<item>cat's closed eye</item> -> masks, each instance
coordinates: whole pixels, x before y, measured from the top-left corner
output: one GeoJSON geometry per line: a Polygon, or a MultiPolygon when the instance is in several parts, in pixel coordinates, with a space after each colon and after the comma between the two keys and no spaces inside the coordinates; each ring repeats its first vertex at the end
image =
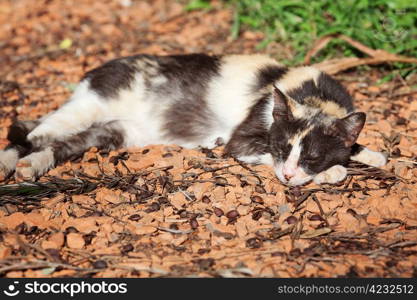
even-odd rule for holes
{"type": "Polygon", "coordinates": [[[290,147],[286,146],[284,146],[280,145],[280,146],[273,147],[273,149],[272,149],[274,154],[281,157],[285,155],[288,155],[290,151],[290,147]]]}
{"type": "Polygon", "coordinates": [[[304,160],[308,163],[315,163],[319,161],[322,157],[319,155],[310,155],[304,158],[304,160]]]}

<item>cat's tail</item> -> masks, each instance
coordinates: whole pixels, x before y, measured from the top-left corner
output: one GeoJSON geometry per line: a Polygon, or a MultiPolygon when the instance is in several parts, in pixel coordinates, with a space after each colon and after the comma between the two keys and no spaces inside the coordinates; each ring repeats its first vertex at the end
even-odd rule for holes
{"type": "MultiPolygon", "coordinates": [[[[24,166],[25,161],[21,161],[21,159],[33,153],[41,152],[49,146],[55,141],[63,139],[75,135],[88,129],[95,123],[106,117],[106,106],[103,99],[96,93],[90,89],[89,80],[85,79],[80,83],[67,103],[57,110],[50,113],[37,121],[19,122],[15,122],[10,129],[8,137],[10,143],[4,150],[0,151],[0,182],[9,176],[14,170],[24,166]]],[[[39,155],[34,157],[40,165],[45,160],[39,155]]],[[[48,164],[44,169],[50,168],[52,164],[48,164]]]]}

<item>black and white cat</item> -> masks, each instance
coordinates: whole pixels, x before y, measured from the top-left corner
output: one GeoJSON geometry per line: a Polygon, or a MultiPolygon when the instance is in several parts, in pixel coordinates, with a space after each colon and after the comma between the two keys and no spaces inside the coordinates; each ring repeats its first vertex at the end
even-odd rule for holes
{"type": "Polygon", "coordinates": [[[288,185],[301,185],[313,180],[317,183],[335,183],[345,179],[347,172],[343,166],[350,159],[377,167],[386,164],[386,156],[354,143],[364,125],[366,116],[361,112],[354,112],[351,98],[342,86],[328,75],[312,67],[286,68],[267,56],[251,55],[210,56],[202,54],[191,55],[165,56],[137,55],[113,60],[87,73],[68,102],[60,108],[37,121],[17,122],[10,128],[8,138],[11,144],[0,153],[0,177],[6,177],[15,170],[15,177],[19,180],[33,180],[58,164],[81,155],[91,147],[110,149],[151,144],[176,144],[186,147],[214,147],[219,138],[226,143],[226,153],[246,163],[258,163],[272,165],[280,181],[288,185]]]}

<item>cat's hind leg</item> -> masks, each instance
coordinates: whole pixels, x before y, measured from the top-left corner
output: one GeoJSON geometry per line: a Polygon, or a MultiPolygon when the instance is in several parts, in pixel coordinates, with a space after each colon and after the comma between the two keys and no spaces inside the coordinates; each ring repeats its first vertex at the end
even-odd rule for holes
{"type": "MultiPolygon", "coordinates": [[[[59,157],[59,150],[56,149],[56,145],[61,141],[71,141],[77,137],[81,137],[87,134],[88,131],[92,133],[98,130],[92,125],[107,117],[106,105],[102,98],[96,93],[90,89],[89,80],[82,80],[68,102],[55,111],[50,113],[41,119],[41,123],[28,134],[26,139],[32,147],[33,152],[19,160],[16,164],[16,169],[15,178],[18,180],[32,180],[46,172],[57,163],[55,157],[59,157]]],[[[76,149],[70,149],[69,144],[62,150],[62,154],[76,149]]],[[[83,149],[85,150],[93,146],[98,146],[90,141],[85,145],[92,145],[83,149]]]]}
{"type": "Polygon", "coordinates": [[[96,93],[90,89],[88,80],[81,81],[68,102],[63,105],[57,110],[43,117],[40,124],[32,131],[28,134],[27,139],[32,142],[35,148],[44,145],[50,141],[75,134],[87,129],[94,123],[106,118],[106,105],[104,100],[96,93]]]}
{"type": "Polygon", "coordinates": [[[30,152],[32,148],[31,143],[27,140],[27,136],[39,123],[39,121],[17,121],[12,124],[9,130],[7,138],[10,143],[4,150],[0,150],[0,181],[2,181],[10,175],[15,170],[16,164],[19,158],[25,156],[30,152]]]}
{"type": "Polygon", "coordinates": [[[16,181],[34,180],[58,164],[81,156],[86,151],[93,146],[99,149],[113,150],[122,147],[124,143],[125,135],[124,130],[118,121],[112,121],[105,123],[95,123],[87,129],[78,133],[59,139],[49,142],[45,147],[22,158],[17,162],[15,175],[16,181]]]}
{"type": "Polygon", "coordinates": [[[351,160],[360,162],[370,166],[376,167],[380,167],[385,165],[387,162],[387,158],[383,153],[379,152],[373,151],[363,146],[358,144],[355,144],[352,146],[352,150],[350,158],[351,160]]]}
{"type": "Polygon", "coordinates": [[[7,147],[5,150],[0,150],[0,181],[2,181],[6,179],[14,170],[19,157],[18,151],[16,149],[7,147]]]}

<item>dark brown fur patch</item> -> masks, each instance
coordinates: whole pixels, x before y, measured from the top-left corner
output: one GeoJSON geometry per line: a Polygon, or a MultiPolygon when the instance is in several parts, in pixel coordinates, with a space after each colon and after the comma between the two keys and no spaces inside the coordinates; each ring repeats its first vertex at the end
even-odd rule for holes
{"type": "Polygon", "coordinates": [[[366,114],[362,112],[357,112],[349,115],[341,119],[335,120],[332,125],[324,129],[327,134],[338,138],[344,142],[347,147],[350,147],[354,145],[365,123],[366,119],[366,114]]]}
{"type": "Polygon", "coordinates": [[[194,54],[192,55],[186,55],[165,57],[161,57],[159,61],[160,73],[168,79],[168,82],[161,87],[156,92],[162,97],[171,98],[170,107],[165,114],[166,124],[165,122],[164,129],[168,138],[180,138],[184,140],[189,140],[204,137],[210,126],[215,121],[213,113],[209,109],[205,99],[207,92],[208,84],[213,77],[219,74],[220,58],[215,56],[210,56],[202,54],[194,54]]]}
{"type": "Polygon", "coordinates": [[[225,150],[226,154],[236,157],[241,156],[245,156],[268,153],[269,149],[268,141],[269,137],[268,129],[260,118],[264,113],[269,101],[268,96],[265,96],[260,99],[257,102],[251,109],[249,114],[245,120],[241,123],[233,133],[231,138],[227,144],[225,150]]]}
{"type": "Polygon", "coordinates": [[[301,142],[302,150],[300,158],[300,164],[308,174],[317,174],[337,164],[344,165],[348,162],[351,151],[350,147],[346,147],[342,140],[337,137],[328,135],[325,134],[325,129],[321,126],[317,126],[303,138],[301,142]]]}
{"type": "Polygon", "coordinates": [[[305,104],[305,99],[309,99],[313,97],[322,101],[330,101],[334,102],[344,108],[345,108],[348,113],[354,110],[353,106],[353,102],[351,96],[347,92],[345,88],[337,81],[325,73],[321,73],[317,80],[317,86],[313,80],[306,81],[300,85],[302,86],[287,92],[288,96],[289,96],[296,101],[301,104],[305,104]]]}
{"type": "Polygon", "coordinates": [[[12,148],[18,151],[19,158],[29,153],[32,149],[32,143],[27,140],[27,136],[39,123],[39,121],[15,121],[11,126],[8,133],[7,138],[11,143],[5,149],[10,149],[12,148]]]}
{"type": "Polygon", "coordinates": [[[110,122],[105,124],[93,124],[89,129],[60,140],[53,142],[52,145],[54,155],[55,163],[59,163],[80,157],[87,150],[92,147],[96,147],[101,150],[112,150],[122,147],[124,140],[124,134],[122,130],[118,125],[117,122],[110,122]]]}
{"type": "Polygon", "coordinates": [[[90,88],[103,98],[109,98],[116,97],[119,91],[122,89],[130,88],[135,76],[137,69],[134,64],[131,63],[134,58],[131,57],[127,58],[123,58],[112,60],[106,63],[101,66],[86,73],[83,79],[89,79],[90,88]]]}
{"type": "Polygon", "coordinates": [[[310,126],[308,120],[302,119],[294,119],[290,120],[284,119],[277,119],[272,125],[269,131],[269,146],[270,152],[274,158],[278,161],[285,161],[290,153],[292,146],[290,142],[292,138],[300,134],[304,131],[310,126]]]}
{"type": "Polygon", "coordinates": [[[288,68],[279,66],[271,65],[269,66],[265,66],[259,69],[258,73],[256,75],[257,80],[256,81],[254,85],[254,91],[258,91],[263,88],[271,84],[272,84],[284,76],[285,74],[288,70],[288,68]]]}

